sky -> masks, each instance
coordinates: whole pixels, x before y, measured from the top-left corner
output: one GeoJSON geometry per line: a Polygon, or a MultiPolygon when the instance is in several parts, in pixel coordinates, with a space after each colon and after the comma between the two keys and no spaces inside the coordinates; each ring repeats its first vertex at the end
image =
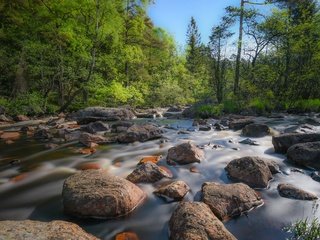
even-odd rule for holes
{"type": "Polygon", "coordinates": [[[219,24],[221,18],[225,12],[225,7],[232,5],[235,6],[239,6],[240,2],[239,0],[155,0],[155,3],[150,6],[148,10],[148,13],[156,26],[163,28],[173,36],[179,46],[183,47],[186,43],[186,34],[188,25],[192,16],[195,18],[200,32],[202,41],[206,44],[209,40],[209,36],[211,33],[212,26],[219,24]]]}

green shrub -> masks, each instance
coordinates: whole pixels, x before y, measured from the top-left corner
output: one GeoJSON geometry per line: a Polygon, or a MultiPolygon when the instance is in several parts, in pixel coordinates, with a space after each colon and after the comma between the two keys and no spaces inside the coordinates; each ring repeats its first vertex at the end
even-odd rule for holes
{"type": "Polygon", "coordinates": [[[302,112],[319,112],[320,110],[320,99],[309,99],[305,100],[302,100],[296,101],[290,105],[288,103],[287,106],[287,110],[292,110],[302,112]]]}
{"type": "Polygon", "coordinates": [[[223,111],[223,104],[216,105],[208,104],[204,104],[206,105],[201,105],[197,107],[196,108],[195,112],[197,117],[202,118],[218,117],[222,115],[223,111]]]}
{"type": "Polygon", "coordinates": [[[308,218],[300,220],[299,220],[291,225],[285,229],[287,232],[292,233],[292,238],[291,236],[290,240],[318,240],[320,237],[320,223],[318,218],[313,218],[315,219],[310,220],[308,218]]]}

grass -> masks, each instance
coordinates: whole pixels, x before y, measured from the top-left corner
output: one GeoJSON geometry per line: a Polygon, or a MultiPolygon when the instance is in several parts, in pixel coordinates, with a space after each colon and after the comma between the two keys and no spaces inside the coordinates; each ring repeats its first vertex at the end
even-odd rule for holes
{"type": "Polygon", "coordinates": [[[304,218],[306,219],[299,220],[291,225],[285,229],[287,232],[292,233],[292,237],[288,239],[293,240],[319,240],[320,238],[320,223],[318,218],[314,218],[311,220],[307,219],[309,218],[304,218]]]}

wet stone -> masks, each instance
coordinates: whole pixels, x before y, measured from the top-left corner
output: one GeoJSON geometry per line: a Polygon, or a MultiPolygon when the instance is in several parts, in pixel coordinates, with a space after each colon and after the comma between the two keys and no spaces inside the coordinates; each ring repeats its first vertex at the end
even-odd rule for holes
{"type": "Polygon", "coordinates": [[[70,240],[99,240],[92,235],[87,233],[81,228],[76,224],[64,221],[58,221],[44,222],[28,220],[22,221],[0,221],[0,239],[29,240],[45,240],[49,239],[70,240]]]}
{"type": "Polygon", "coordinates": [[[65,213],[74,216],[84,218],[117,218],[128,214],[141,204],[145,197],[145,193],[138,187],[129,181],[119,177],[110,175],[104,170],[86,170],[75,174],[67,178],[64,183],[62,193],[64,209],[65,213]]]}
{"type": "Polygon", "coordinates": [[[249,157],[244,157],[237,159],[232,160],[225,169],[227,172],[229,177],[233,180],[238,182],[242,182],[254,188],[266,188],[269,182],[272,178],[272,174],[267,163],[266,164],[265,160],[259,157],[253,157],[247,156],[249,157]]]}
{"type": "Polygon", "coordinates": [[[158,181],[162,179],[163,178],[171,178],[171,176],[165,171],[162,168],[151,162],[147,162],[137,166],[137,167],[133,172],[128,175],[126,179],[134,183],[153,183],[158,181]]]}
{"type": "Polygon", "coordinates": [[[181,202],[174,211],[171,217],[169,222],[170,236],[170,240],[233,240],[237,239],[226,229],[221,221],[215,216],[207,205],[203,203],[199,202],[181,202]]]}
{"type": "Polygon", "coordinates": [[[188,185],[184,182],[182,181],[176,181],[172,182],[166,183],[153,192],[158,196],[163,197],[167,199],[172,200],[170,199],[177,201],[182,200],[186,194],[187,194],[190,189],[188,185]]]}
{"type": "Polygon", "coordinates": [[[281,184],[279,184],[277,188],[280,195],[281,196],[287,198],[295,199],[300,200],[315,200],[319,198],[314,194],[303,190],[298,188],[291,184],[287,184],[283,183],[281,184]]]}
{"type": "Polygon", "coordinates": [[[222,184],[211,182],[207,182],[202,185],[203,198],[203,202],[207,204],[211,209],[214,214],[221,220],[227,220],[230,218],[241,215],[243,213],[263,204],[263,201],[259,195],[252,189],[247,185],[242,183],[230,184],[222,184]]]}
{"type": "Polygon", "coordinates": [[[167,161],[170,164],[175,163],[183,165],[186,164],[198,162],[198,163],[204,160],[205,154],[204,156],[204,151],[200,149],[195,145],[193,143],[187,142],[189,143],[184,143],[171,148],[168,150],[167,161]]]}

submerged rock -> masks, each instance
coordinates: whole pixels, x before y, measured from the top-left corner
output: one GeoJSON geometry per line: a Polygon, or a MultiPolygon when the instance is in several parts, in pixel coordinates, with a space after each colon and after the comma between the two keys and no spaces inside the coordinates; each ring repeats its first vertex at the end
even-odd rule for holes
{"type": "Polygon", "coordinates": [[[191,163],[198,162],[198,163],[204,160],[205,155],[203,150],[202,150],[192,143],[188,142],[189,143],[184,143],[171,148],[168,150],[167,161],[170,164],[175,163],[180,164],[182,165],[191,163]]]}
{"type": "Polygon", "coordinates": [[[248,124],[250,125],[246,125],[242,130],[242,135],[248,137],[262,137],[266,136],[270,134],[270,129],[267,125],[263,124],[248,124]]]}
{"type": "Polygon", "coordinates": [[[45,240],[49,239],[70,240],[97,240],[99,239],[86,232],[76,224],[64,221],[58,221],[44,222],[28,220],[22,221],[0,221],[0,239],[29,240],[45,240]]]}
{"type": "Polygon", "coordinates": [[[245,183],[251,187],[256,188],[266,188],[269,182],[272,178],[272,174],[265,160],[259,157],[255,157],[247,156],[249,157],[244,157],[237,159],[232,160],[225,169],[227,171],[228,175],[232,180],[245,183]]]}
{"type": "Polygon", "coordinates": [[[238,143],[244,144],[256,146],[260,145],[258,142],[249,138],[247,138],[243,140],[238,143]]]}
{"type": "Polygon", "coordinates": [[[190,189],[188,185],[185,182],[181,181],[173,181],[175,182],[166,183],[160,187],[155,191],[153,192],[158,196],[163,197],[178,201],[184,198],[184,197],[188,192],[190,189]]]}
{"type": "Polygon", "coordinates": [[[169,222],[170,234],[170,240],[237,240],[224,226],[222,222],[212,213],[210,209],[206,204],[198,202],[181,202],[175,210],[172,215],[169,222]]]}
{"type": "Polygon", "coordinates": [[[116,108],[94,107],[88,107],[72,114],[71,115],[71,119],[77,120],[76,121],[80,124],[87,124],[91,122],[102,121],[109,121],[130,120],[136,117],[134,114],[131,110],[123,108],[116,108]]]}
{"type": "Polygon", "coordinates": [[[296,133],[286,133],[288,134],[284,134],[277,136],[273,136],[272,138],[272,142],[276,153],[286,153],[289,148],[294,145],[300,143],[313,142],[320,141],[320,133],[310,133],[306,134],[296,133]]]}
{"type": "Polygon", "coordinates": [[[211,182],[207,182],[202,185],[203,198],[203,202],[207,204],[211,209],[214,214],[221,220],[227,220],[230,218],[241,215],[241,214],[250,210],[255,207],[262,205],[263,201],[259,195],[252,189],[247,185],[242,183],[230,184],[222,184],[211,182]]]}
{"type": "Polygon", "coordinates": [[[150,124],[147,124],[143,125],[134,125],[128,128],[125,133],[120,134],[117,140],[121,143],[131,143],[137,141],[143,142],[154,139],[161,138],[163,132],[160,128],[150,124]]]}
{"type": "Polygon", "coordinates": [[[320,170],[320,141],[316,142],[302,143],[296,144],[294,145],[289,148],[287,152],[287,156],[288,160],[299,165],[315,168],[316,170],[320,170]]]}
{"type": "Polygon", "coordinates": [[[171,176],[164,170],[157,165],[151,162],[147,162],[139,165],[137,167],[133,172],[128,175],[126,179],[134,183],[153,183],[158,181],[162,179],[163,178],[171,178],[171,176]]]}
{"type": "Polygon", "coordinates": [[[318,199],[318,197],[312,193],[305,191],[296,187],[291,184],[287,184],[281,183],[283,184],[279,184],[277,188],[280,195],[280,196],[288,198],[296,199],[301,200],[314,200],[318,199]]]}
{"type": "Polygon", "coordinates": [[[89,217],[94,218],[117,218],[128,214],[141,204],[145,197],[145,193],[138,187],[129,181],[119,177],[110,175],[104,170],[87,170],[75,174],[66,179],[63,186],[63,191],[62,193],[64,209],[65,213],[75,216],[85,218],[89,217]]]}

